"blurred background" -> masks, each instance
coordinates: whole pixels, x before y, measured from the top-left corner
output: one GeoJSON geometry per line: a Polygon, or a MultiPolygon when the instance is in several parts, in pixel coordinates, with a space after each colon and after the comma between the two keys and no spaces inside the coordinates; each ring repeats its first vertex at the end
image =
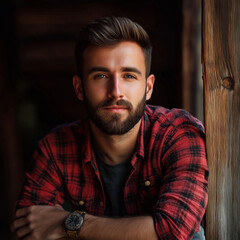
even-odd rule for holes
{"type": "Polygon", "coordinates": [[[74,53],[75,39],[80,28],[90,21],[98,17],[114,15],[128,17],[142,25],[149,33],[153,46],[152,72],[156,77],[154,92],[149,104],[161,105],[168,108],[184,108],[203,121],[203,94],[201,60],[201,0],[174,0],[170,1],[148,0],[107,0],[103,1],[79,0],[2,0],[0,4],[0,197],[0,240],[12,239],[9,228],[14,208],[14,203],[18,196],[23,181],[24,171],[27,167],[39,139],[56,125],[77,120],[84,113],[82,104],[76,99],[72,86],[72,77],[76,72],[74,53]]]}

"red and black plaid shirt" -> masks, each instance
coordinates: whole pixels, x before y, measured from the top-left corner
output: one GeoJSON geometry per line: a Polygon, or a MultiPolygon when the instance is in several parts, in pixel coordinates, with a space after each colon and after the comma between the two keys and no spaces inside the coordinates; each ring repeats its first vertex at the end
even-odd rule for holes
{"type": "MultiPolygon", "coordinates": [[[[124,189],[124,199],[127,216],[146,215],[152,215],[159,239],[190,239],[199,228],[207,203],[207,182],[208,170],[205,150],[204,131],[202,124],[185,111],[176,109],[169,110],[162,107],[147,106],[142,121],[135,153],[131,160],[132,168],[124,189]]],[[[34,155],[32,165],[26,175],[26,180],[17,207],[19,208],[32,205],[43,204],[53,205],[57,203],[62,205],[65,200],[70,201],[74,209],[84,210],[91,214],[100,216],[104,215],[105,205],[105,198],[103,186],[91,142],[91,135],[87,120],[81,120],[74,123],[56,128],[39,142],[39,146],[34,155]]]]}

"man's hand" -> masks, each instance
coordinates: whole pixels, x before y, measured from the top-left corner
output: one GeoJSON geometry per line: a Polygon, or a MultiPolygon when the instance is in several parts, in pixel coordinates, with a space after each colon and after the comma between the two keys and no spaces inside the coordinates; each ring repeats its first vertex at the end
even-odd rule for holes
{"type": "Polygon", "coordinates": [[[50,206],[35,205],[28,207],[16,210],[16,217],[12,225],[11,229],[14,233],[17,239],[30,240],[49,240],[58,239],[67,236],[63,227],[63,223],[67,216],[68,216],[69,212],[65,211],[60,205],[50,206]]]}

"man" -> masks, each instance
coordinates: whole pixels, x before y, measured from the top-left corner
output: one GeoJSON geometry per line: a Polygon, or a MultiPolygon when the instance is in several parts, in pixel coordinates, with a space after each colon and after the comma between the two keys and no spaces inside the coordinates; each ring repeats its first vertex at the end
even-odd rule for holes
{"type": "Polygon", "coordinates": [[[109,17],[97,20],[91,23],[81,32],[76,49],[77,64],[79,73],[73,77],[73,85],[78,99],[84,101],[89,116],[74,123],[56,128],[39,142],[39,146],[34,155],[32,165],[26,176],[24,187],[17,205],[16,217],[12,229],[19,239],[59,239],[67,236],[74,239],[128,239],[132,240],[163,239],[190,239],[197,236],[207,203],[207,181],[208,171],[205,150],[203,127],[201,123],[185,111],[176,109],[169,110],[162,107],[146,105],[146,101],[151,97],[155,77],[150,73],[151,57],[151,45],[147,33],[137,24],[126,18],[109,17]],[[60,206],[67,200],[75,211],[71,213],[60,206]]]}

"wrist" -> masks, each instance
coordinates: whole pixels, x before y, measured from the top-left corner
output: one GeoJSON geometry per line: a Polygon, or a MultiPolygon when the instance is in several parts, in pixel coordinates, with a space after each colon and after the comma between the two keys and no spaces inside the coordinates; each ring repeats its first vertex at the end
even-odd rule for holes
{"type": "Polygon", "coordinates": [[[57,235],[59,240],[59,237],[65,239],[66,236],[67,238],[67,236],[64,223],[65,222],[65,218],[66,219],[70,212],[64,210],[63,212],[62,210],[61,214],[60,212],[61,216],[59,220],[59,225],[57,226],[60,226],[56,228],[56,237],[57,235]]]}

